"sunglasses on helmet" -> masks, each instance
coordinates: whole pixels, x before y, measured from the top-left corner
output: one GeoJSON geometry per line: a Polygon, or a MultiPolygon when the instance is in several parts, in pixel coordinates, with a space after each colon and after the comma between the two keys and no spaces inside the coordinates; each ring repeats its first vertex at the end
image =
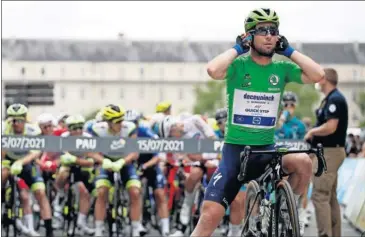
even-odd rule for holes
{"type": "Polygon", "coordinates": [[[268,26],[266,27],[260,27],[254,30],[253,29],[253,34],[256,35],[263,36],[267,36],[269,34],[273,36],[277,36],[279,35],[279,31],[278,28],[272,26],[268,26]]]}

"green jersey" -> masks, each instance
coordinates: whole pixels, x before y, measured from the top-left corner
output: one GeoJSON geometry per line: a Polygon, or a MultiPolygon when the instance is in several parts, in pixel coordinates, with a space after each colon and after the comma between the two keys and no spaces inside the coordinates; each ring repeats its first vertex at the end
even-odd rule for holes
{"type": "Polygon", "coordinates": [[[244,145],[266,145],[274,143],[274,137],[281,99],[286,83],[293,82],[302,83],[301,77],[302,71],[296,64],[286,61],[274,61],[267,65],[259,65],[252,60],[251,56],[247,55],[234,60],[227,70],[226,81],[226,100],[228,111],[228,117],[225,132],[225,143],[244,145]]]}

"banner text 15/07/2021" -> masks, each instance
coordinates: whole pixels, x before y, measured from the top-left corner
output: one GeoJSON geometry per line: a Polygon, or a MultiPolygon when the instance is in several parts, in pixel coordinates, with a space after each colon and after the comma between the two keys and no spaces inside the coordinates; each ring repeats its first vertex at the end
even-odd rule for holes
{"type": "Polygon", "coordinates": [[[46,145],[45,139],[44,137],[40,137],[20,136],[2,136],[1,141],[2,145],[2,149],[10,149],[31,150],[40,150],[45,149],[46,145]]]}

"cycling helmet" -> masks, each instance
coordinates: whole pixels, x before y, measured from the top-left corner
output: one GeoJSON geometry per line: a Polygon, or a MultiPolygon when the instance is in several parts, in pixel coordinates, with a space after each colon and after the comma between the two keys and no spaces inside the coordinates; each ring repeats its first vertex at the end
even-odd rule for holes
{"type": "Polygon", "coordinates": [[[125,116],[124,120],[125,119],[127,121],[136,122],[134,121],[139,121],[141,118],[141,113],[139,111],[135,110],[127,110],[125,116]]]}
{"type": "Polygon", "coordinates": [[[103,108],[102,111],[103,120],[108,121],[115,122],[119,122],[123,120],[124,118],[125,113],[125,109],[122,106],[111,104],[103,108]]]}
{"type": "Polygon", "coordinates": [[[42,113],[44,114],[40,114],[37,118],[37,122],[39,125],[42,124],[53,123],[51,124],[56,125],[56,120],[52,114],[48,113],[42,113]]]}
{"type": "Polygon", "coordinates": [[[258,23],[270,22],[275,23],[278,28],[279,26],[279,18],[277,14],[274,10],[267,8],[259,8],[250,12],[245,20],[245,31],[247,32],[255,28],[258,23]]]}
{"type": "Polygon", "coordinates": [[[28,110],[26,106],[22,104],[21,104],[18,103],[10,105],[7,109],[7,116],[14,117],[12,116],[22,117],[26,118],[28,110]]]}
{"type": "Polygon", "coordinates": [[[283,99],[282,99],[284,104],[288,102],[291,102],[295,104],[299,101],[298,100],[296,94],[290,91],[286,92],[283,95],[283,99]]]}
{"type": "Polygon", "coordinates": [[[171,130],[171,128],[176,122],[176,120],[171,116],[166,116],[158,125],[158,135],[163,138],[168,138],[171,130]]]}
{"type": "Polygon", "coordinates": [[[65,121],[65,122],[68,127],[74,125],[80,124],[84,124],[85,122],[85,118],[81,115],[76,115],[74,116],[69,116],[65,121]]]}
{"type": "Polygon", "coordinates": [[[64,122],[69,116],[68,114],[63,113],[61,114],[57,117],[57,121],[58,123],[62,121],[64,122]]]}
{"type": "Polygon", "coordinates": [[[228,119],[227,118],[227,109],[225,108],[221,108],[216,110],[215,117],[216,121],[219,121],[217,122],[224,120],[228,119]]]}
{"type": "Polygon", "coordinates": [[[159,103],[156,106],[156,113],[161,113],[159,112],[163,113],[169,110],[170,109],[172,104],[171,103],[171,102],[164,101],[159,103]]]}

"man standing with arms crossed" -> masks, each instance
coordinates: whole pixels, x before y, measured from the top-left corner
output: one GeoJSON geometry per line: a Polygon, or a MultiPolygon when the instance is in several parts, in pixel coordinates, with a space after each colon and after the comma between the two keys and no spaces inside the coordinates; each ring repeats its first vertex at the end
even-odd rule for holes
{"type": "Polygon", "coordinates": [[[322,142],[328,171],[320,177],[313,177],[313,186],[312,199],[315,209],[318,232],[319,237],[332,236],[341,237],[341,218],[340,207],[337,198],[337,174],[338,170],[346,156],[345,149],[346,132],[348,127],[348,107],[345,97],[337,90],[338,77],[337,72],[331,68],[325,68],[325,78],[318,83],[319,88],[325,96],[320,106],[316,111],[317,122],[315,127],[308,131],[305,136],[305,140],[312,140],[312,146],[322,142]]]}
{"type": "MultiPolygon", "coordinates": [[[[228,118],[226,127],[225,142],[222,154],[222,160],[214,176],[211,180],[206,191],[200,219],[191,236],[211,236],[225,214],[225,210],[234,199],[242,185],[237,179],[240,169],[240,154],[248,144],[254,150],[273,149],[275,128],[282,95],[287,82],[308,83],[314,83],[320,81],[324,76],[324,72],[321,66],[308,57],[293,49],[284,36],[279,35],[279,16],[271,9],[261,8],[251,11],[245,21],[245,28],[246,34],[237,37],[234,47],[222,53],[208,63],[207,70],[209,75],[216,80],[226,79],[226,94],[228,118]],[[289,58],[297,64],[286,61],[272,61],[273,53],[279,53],[289,58]],[[247,53],[251,48],[251,54],[237,58],[241,54],[247,53]]],[[[282,165],[283,171],[289,175],[289,181],[297,200],[304,191],[306,186],[309,182],[312,172],[312,164],[309,155],[302,153],[284,155],[282,165]]],[[[263,173],[272,156],[262,155],[253,155],[247,164],[246,182],[256,178],[263,173]]]]}

